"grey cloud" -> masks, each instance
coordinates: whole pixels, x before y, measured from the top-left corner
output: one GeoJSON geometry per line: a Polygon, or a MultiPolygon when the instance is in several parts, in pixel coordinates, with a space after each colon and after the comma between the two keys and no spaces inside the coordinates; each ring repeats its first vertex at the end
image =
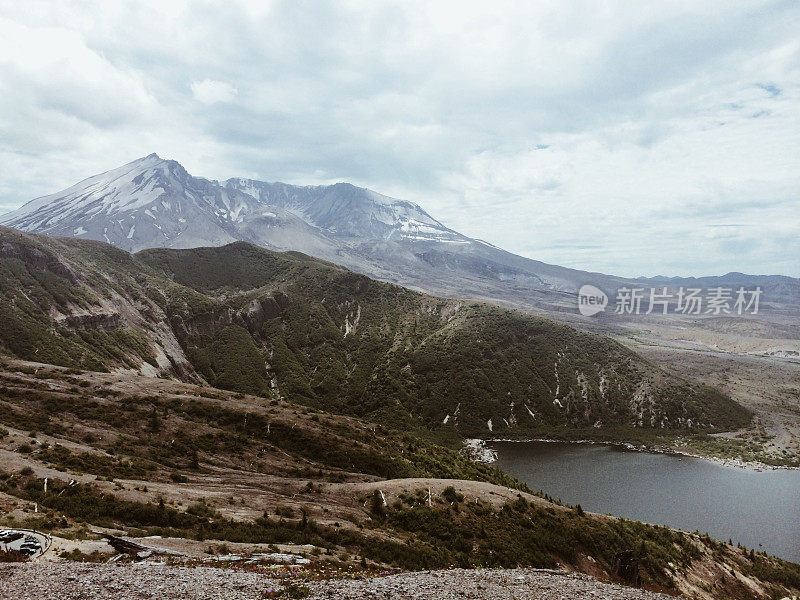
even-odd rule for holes
{"type": "MultiPolygon", "coordinates": [[[[445,11],[436,3],[276,3],[256,14],[240,3],[194,2],[175,14],[157,3],[129,2],[119,11],[68,3],[54,6],[49,16],[36,15],[21,4],[8,10],[8,19],[25,27],[67,32],[84,47],[44,50],[79,54],[91,68],[41,79],[31,64],[0,61],[0,85],[11,92],[0,98],[0,160],[15,167],[0,174],[0,205],[12,206],[154,150],[180,161],[198,175],[223,178],[237,174],[303,184],[345,180],[415,200],[447,224],[519,252],[545,252],[544,258],[586,268],[613,267],[644,272],[646,263],[665,264],[664,253],[646,252],[648,217],[665,220],[665,237],[687,225],[696,234],[708,220],[733,220],[763,209],[784,222],[797,212],[798,179],[781,166],[763,167],[749,179],[763,182],[731,181],[728,172],[704,174],[712,162],[773,133],[776,119],[788,130],[795,122],[784,107],[798,108],[798,54],[787,53],[800,12],[794,2],[671,4],[658,11],[624,2],[578,13],[558,3],[549,8],[522,4],[476,14],[457,3],[445,11]],[[622,214],[606,223],[608,255],[600,259],[590,244],[557,239],[559,228],[592,231],[599,218],[576,218],[576,211],[593,215],[597,205],[622,214]],[[232,101],[201,104],[192,97],[192,82],[221,81],[237,91],[232,101]],[[638,171],[661,161],[665,167],[650,181],[636,181],[642,205],[670,202],[669,207],[630,211],[628,197],[638,171]],[[544,221],[548,224],[534,246],[524,236],[544,221]],[[736,132],[700,136],[717,122],[736,132]],[[705,162],[692,167],[681,159],[687,151],[705,162]],[[755,128],[744,130],[739,120],[748,120],[755,128]]],[[[705,265],[712,272],[738,268],[723,247],[705,265]]],[[[776,140],[790,157],[800,149],[788,140],[776,140]]],[[[768,249],[757,253],[766,266],[768,249]]]]}

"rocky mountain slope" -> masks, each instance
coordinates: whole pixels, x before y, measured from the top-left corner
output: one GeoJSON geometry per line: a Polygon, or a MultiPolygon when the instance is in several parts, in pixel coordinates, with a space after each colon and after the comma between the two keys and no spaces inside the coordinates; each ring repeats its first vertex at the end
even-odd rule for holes
{"type": "Polygon", "coordinates": [[[366,598],[402,598],[406,600],[450,600],[468,598],[475,600],[560,600],[564,598],[592,598],[596,600],[669,600],[673,596],[597,581],[593,577],[531,569],[487,570],[453,570],[398,574],[382,577],[310,581],[283,583],[279,577],[250,572],[208,567],[169,567],[154,569],[101,565],[84,565],[41,563],[0,567],[0,582],[4,582],[9,598],[68,597],[79,595],[86,600],[148,599],[152,597],[148,590],[159,589],[159,598],[166,600],[182,600],[190,597],[225,600],[260,600],[266,597],[289,597],[299,589],[310,600],[338,598],[342,600],[362,600],[366,598]],[[288,587],[286,595],[281,594],[288,587]]]}
{"type": "MultiPolygon", "coordinates": [[[[192,176],[178,163],[152,154],[109,172],[89,178],[62,192],[36,199],[15,211],[0,217],[0,224],[32,232],[105,241],[125,250],[136,251],[147,248],[185,248],[222,245],[239,240],[275,250],[295,250],[339,264],[364,274],[437,295],[491,300],[522,307],[576,312],[576,292],[585,282],[597,286],[613,298],[619,288],[643,282],[556,266],[521,257],[451,230],[415,204],[344,183],[327,186],[298,186],[236,178],[219,182],[192,176]]],[[[797,307],[800,296],[800,279],[751,276],[736,277],[736,284],[763,286],[762,311],[784,303],[797,307]]],[[[686,283],[661,279],[657,282],[673,287],[686,283]]]]}
{"type": "Polygon", "coordinates": [[[167,588],[198,594],[234,591],[225,586],[247,584],[240,597],[300,597],[301,592],[317,597],[388,597],[405,584],[412,597],[444,597],[461,592],[517,597],[528,591],[575,593],[587,590],[617,598],[651,596],[643,591],[599,585],[588,577],[561,574],[543,578],[528,570],[515,573],[513,582],[499,570],[408,574],[373,581],[367,577],[398,570],[536,567],[584,573],[600,580],[641,584],[645,588],[691,598],[758,599],[796,594],[800,588],[800,566],[699,535],[583,511],[535,494],[505,474],[414,436],[358,419],[335,415],[288,402],[125,373],[101,373],[5,359],[0,360],[0,520],[4,527],[33,528],[53,535],[53,546],[43,560],[106,562],[119,553],[93,531],[138,539],[141,544],[170,551],[164,559],[174,566],[124,565],[131,557],[95,568],[73,564],[8,566],[0,569],[0,597],[48,597],[58,594],[74,595],[78,582],[85,597],[168,596],[167,588]],[[300,569],[276,569],[270,553],[303,553],[309,562],[300,569]],[[208,567],[226,564],[225,575],[208,567]]]}
{"type": "Polygon", "coordinates": [[[25,359],[96,370],[125,370],[193,382],[207,382],[215,387],[286,398],[328,410],[361,416],[408,430],[424,430],[442,436],[529,434],[542,431],[588,429],[597,434],[609,428],[718,431],[748,424],[750,413],[716,390],[666,374],[617,343],[537,317],[482,304],[436,298],[386,284],[303,255],[276,253],[243,243],[190,250],[149,250],[133,256],[104,243],[33,235],[5,228],[0,229],[0,314],[5,325],[0,334],[0,344],[7,353],[25,359]]]}

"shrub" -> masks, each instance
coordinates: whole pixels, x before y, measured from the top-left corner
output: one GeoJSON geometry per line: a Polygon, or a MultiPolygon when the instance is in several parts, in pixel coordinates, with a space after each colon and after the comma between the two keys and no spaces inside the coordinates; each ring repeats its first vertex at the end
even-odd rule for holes
{"type": "Polygon", "coordinates": [[[213,517],[218,515],[217,511],[213,507],[209,506],[203,502],[195,502],[189,506],[186,510],[187,513],[193,515],[203,517],[213,517]]]}
{"type": "Polygon", "coordinates": [[[448,486],[443,490],[442,495],[447,502],[451,504],[455,504],[464,501],[464,496],[456,491],[453,486],[448,486]]]}
{"type": "Polygon", "coordinates": [[[7,562],[23,562],[27,560],[27,557],[19,552],[12,550],[8,550],[0,549],[0,563],[7,562]]]}

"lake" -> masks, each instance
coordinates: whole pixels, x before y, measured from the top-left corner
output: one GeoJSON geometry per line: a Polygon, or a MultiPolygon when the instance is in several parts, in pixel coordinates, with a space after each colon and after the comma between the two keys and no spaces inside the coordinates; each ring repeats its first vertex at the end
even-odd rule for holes
{"type": "Polygon", "coordinates": [[[492,465],[528,484],[535,491],[540,490],[569,504],[581,504],[583,509],[691,531],[707,532],[719,540],[731,540],[794,562],[800,562],[800,470],[784,470],[756,471],[725,466],[701,459],[633,451],[611,445],[555,442],[488,442],[487,446],[498,453],[498,460],[492,465]]]}

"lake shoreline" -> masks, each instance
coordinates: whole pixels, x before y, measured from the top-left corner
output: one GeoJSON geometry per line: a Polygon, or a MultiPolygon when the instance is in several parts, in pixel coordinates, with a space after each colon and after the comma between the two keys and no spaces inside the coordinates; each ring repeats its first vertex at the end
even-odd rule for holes
{"type": "Polygon", "coordinates": [[[486,464],[491,464],[497,461],[497,452],[485,445],[492,442],[528,442],[563,443],[593,445],[603,445],[619,447],[631,451],[691,458],[702,460],[726,467],[748,470],[758,472],[780,470],[800,470],[800,467],[776,465],[770,465],[755,461],[743,461],[739,459],[728,459],[692,453],[676,447],[639,445],[622,441],[600,441],[588,439],[570,440],[543,438],[517,438],[513,439],[503,438],[470,438],[465,440],[463,448],[466,454],[478,462],[486,464]]]}
{"type": "Polygon", "coordinates": [[[472,446],[495,452],[498,457],[492,465],[527,485],[569,505],[580,504],[586,510],[689,531],[707,532],[718,539],[731,539],[795,562],[800,561],[800,531],[788,525],[796,522],[800,501],[797,494],[800,472],[796,469],[768,468],[764,469],[736,462],[704,459],[666,449],[656,452],[650,447],[622,442],[611,443],[595,440],[565,442],[541,435],[539,439],[522,442],[513,439],[473,440],[472,446]]]}

